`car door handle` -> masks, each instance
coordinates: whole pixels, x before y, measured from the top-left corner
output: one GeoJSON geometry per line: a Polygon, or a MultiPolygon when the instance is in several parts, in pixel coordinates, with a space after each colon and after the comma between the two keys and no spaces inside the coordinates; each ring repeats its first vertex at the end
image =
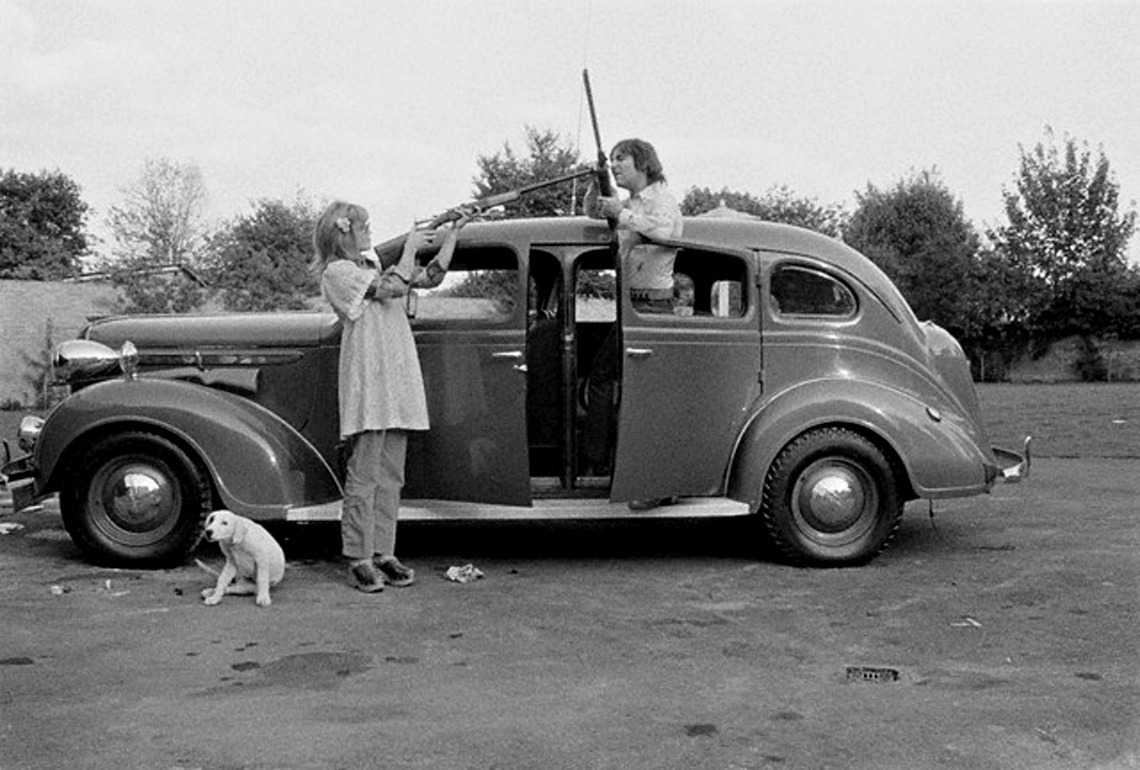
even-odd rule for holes
{"type": "MultiPolygon", "coordinates": [[[[524,355],[521,351],[516,350],[512,351],[506,351],[496,352],[491,355],[494,360],[499,360],[519,362],[523,361],[524,355]]],[[[517,371],[526,373],[528,371],[526,362],[514,364],[512,368],[517,371]]]]}
{"type": "Polygon", "coordinates": [[[632,359],[644,359],[650,357],[652,354],[652,349],[642,348],[626,348],[626,356],[632,359]]]}

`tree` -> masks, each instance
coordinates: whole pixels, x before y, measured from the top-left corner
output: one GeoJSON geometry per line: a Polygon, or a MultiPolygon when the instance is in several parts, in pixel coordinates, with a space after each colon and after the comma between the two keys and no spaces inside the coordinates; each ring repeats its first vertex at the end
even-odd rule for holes
{"type": "Polygon", "coordinates": [[[87,254],[89,246],[84,229],[88,205],[82,200],[78,184],[59,171],[33,174],[10,170],[0,173],[0,278],[34,280],[56,280],[77,275],[80,271],[79,259],[87,254]]]}
{"type": "Polygon", "coordinates": [[[972,360],[975,376],[980,381],[1000,381],[1005,379],[1010,364],[1025,351],[1030,342],[1028,323],[1029,313],[1026,301],[1029,277],[991,249],[981,248],[972,263],[961,296],[962,303],[960,325],[956,332],[960,341],[972,360]]]}
{"type": "MultiPolygon", "coordinates": [[[[473,195],[476,199],[511,191],[530,184],[547,181],[584,168],[580,162],[578,151],[562,143],[561,136],[549,129],[542,131],[528,125],[525,130],[528,155],[520,159],[508,142],[504,142],[502,151],[490,156],[479,155],[476,160],[481,173],[473,179],[473,195]]],[[[504,217],[509,218],[562,216],[575,213],[586,186],[580,180],[574,180],[533,191],[504,206],[504,217]]],[[[499,296],[513,296],[514,289],[509,275],[496,276],[469,276],[465,282],[451,290],[460,296],[469,291],[480,291],[499,296]]]]}
{"type": "Polygon", "coordinates": [[[960,336],[967,325],[968,299],[974,287],[972,279],[979,242],[978,236],[964,215],[962,205],[946,188],[934,170],[923,170],[899,181],[891,190],[880,190],[869,183],[866,192],[857,195],[857,208],[844,230],[844,241],[879,265],[896,284],[920,318],[931,320],[960,336]]]}
{"type": "Polygon", "coordinates": [[[123,191],[124,203],[110,208],[108,221],[114,240],[114,262],[108,266],[114,281],[124,292],[127,311],[148,313],[189,311],[200,305],[204,297],[203,287],[193,277],[200,268],[208,235],[204,216],[207,194],[200,170],[193,161],[179,162],[163,158],[146,160],[137,179],[123,191]],[[156,268],[178,267],[172,278],[156,272],[156,268]]]}
{"type": "Polygon", "coordinates": [[[1125,339],[1140,339],[1140,267],[1130,264],[1125,278],[1119,287],[1120,307],[1120,314],[1116,319],[1118,337],[1125,339]]]}
{"type": "Polygon", "coordinates": [[[686,215],[694,216],[715,210],[722,204],[730,209],[769,221],[790,224],[813,230],[834,237],[839,237],[846,215],[842,207],[836,204],[824,205],[818,203],[813,199],[801,197],[785,186],[773,186],[758,198],[749,193],[735,192],[725,188],[715,194],[708,188],[690,188],[681,203],[682,212],[686,215]]]}
{"type": "MultiPolygon", "coordinates": [[[[579,159],[578,151],[567,145],[563,146],[561,136],[549,129],[540,132],[537,128],[526,126],[527,157],[519,158],[508,142],[504,142],[502,151],[491,156],[479,156],[476,161],[481,173],[473,179],[474,197],[479,198],[511,191],[532,183],[550,180],[584,168],[579,159]]],[[[585,192],[585,185],[580,181],[571,181],[534,191],[504,206],[507,218],[557,216],[576,213],[579,197],[585,192]]]]}
{"type": "Polygon", "coordinates": [[[1136,283],[1127,265],[1126,247],[1136,228],[1136,211],[1119,212],[1119,189],[1102,148],[1094,156],[1088,145],[1066,135],[1060,147],[1051,129],[1047,127],[1045,140],[1029,151],[1020,146],[1020,167],[1012,189],[1002,189],[1008,224],[991,230],[988,235],[1003,258],[1032,278],[1028,299],[1031,325],[1037,335],[1051,341],[1072,334],[1090,335],[1117,331],[1121,314],[1127,314],[1136,283]]]}
{"type": "Polygon", "coordinates": [[[295,310],[306,307],[305,299],[318,293],[318,282],[308,267],[313,252],[312,235],[319,213],[309,201],[299,196],[293,203],[264,199],[256,203],[252,213],[237,218],[227,224],[212,238],[213,264],[209,272],[213,278],[212,285],[221,291],[224,306],[228,309],[242,311],[295,310]]]}

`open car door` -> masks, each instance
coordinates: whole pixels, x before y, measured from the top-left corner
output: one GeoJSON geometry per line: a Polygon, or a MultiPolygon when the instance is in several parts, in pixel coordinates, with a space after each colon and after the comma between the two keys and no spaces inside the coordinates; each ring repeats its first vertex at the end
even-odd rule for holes
{"type": "Polygon", "coordinates": [[[692,282],[692,307],[676,303],[672,314],[638,311],[632,304],[626,282],[621,282],[620,310],[622,374],[616,452],[611,497],[614,501],[644,500],[674,496],[706,496],[722,493],[727,463],[750,403],[760,395],[761,341],[755,254],[679,243],[674,269],[677,283],[692,282]]]}
{"type": "Polygon", "coordinates": [[[404,499],[449,500],[529,506],[530,495],[526,424],[526,297],[518,251],[510,246],[461,245],[441,286],[431,290],[415,290],[413,327],[425,382],[431,430],[411,433],[404,499]]]}

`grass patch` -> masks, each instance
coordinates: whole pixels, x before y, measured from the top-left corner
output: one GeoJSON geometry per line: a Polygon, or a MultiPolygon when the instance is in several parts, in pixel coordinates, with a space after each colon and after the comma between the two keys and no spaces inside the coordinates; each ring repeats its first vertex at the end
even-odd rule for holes
{"type": "Polygon", "coordinates": [[[1033,454],[1040,457],[1140,458],[1140,383],[1058,383],[1054,384],[979,384],[978,394],[987,431],[993,444],[1018,451],[1026,434],[1034,437],[1033,454]]]}

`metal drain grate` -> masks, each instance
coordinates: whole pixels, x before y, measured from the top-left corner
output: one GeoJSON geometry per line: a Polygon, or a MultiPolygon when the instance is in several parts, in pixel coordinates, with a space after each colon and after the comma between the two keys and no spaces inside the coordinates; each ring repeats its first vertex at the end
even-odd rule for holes
{"type": "Polygon", "coordinates": [[[846,669],[846,677],[848,681],[853,681],[877,683],[899,682],[900,676],[899,670],[881,667],[848,666],[846,669]]]}

